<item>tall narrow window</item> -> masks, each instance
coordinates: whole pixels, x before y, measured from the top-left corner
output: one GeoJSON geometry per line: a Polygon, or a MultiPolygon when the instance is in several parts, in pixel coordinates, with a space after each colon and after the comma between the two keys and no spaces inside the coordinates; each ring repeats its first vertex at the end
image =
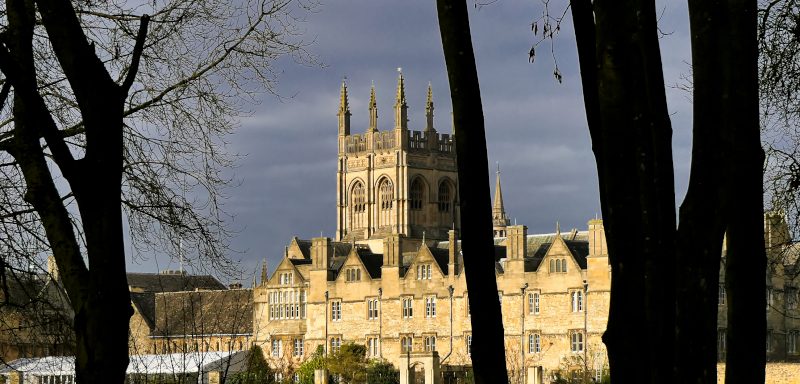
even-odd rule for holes
{"type": "Polygon", "coordinates": [[[583,292],[581,291],[572,291],[571,294],[571,302],[572,312],[579,312],[583,311],[583,292]]]}
{"type": "Polygon", "coordinates": [[[533,334],[529,334],[528,342],[529,350],[528,352],[531,354],[538,353],[542,352],[541,351],[541,338],[539,334],[537,333],[531,333],[533,334]]]}
{"type": "Polygon", "coordinates": [[[293,356],[298,357],[302,357],[304,353],[304,348],[303,339],[301,338],[295,338],[293,344],[293,356]]]}
{"type": "Polygon", "coordinates": [[[529,314],[539,315],[539,309],[540,295],[538,292],[528,293],[528,298],[529,314]]]}
{"type": "Polygon", "coordinates": [[[364,186],[361,182],[357,182],[352,188],[351,193],[351,226],[353,229],[362,228],[365,226],[366,208],[366,195],[364,186]]]}
{"type": "Polygon", "coordinates": [[[427,318],[431,318],[436,317],[436,297],[434,296],[430,296],[425,298],[425,317],[427,318]]]}
{"type": "Polygon", "coordinates": [[[787,353],[792,354],[797,354],[798,352],[797,345],[797,341],[799,333],[799,331],[797,330],[793,330],[787,333],[787,353]]]}
{"type": "Polygon", "coordinates": [[[342,341],[340,337],[336,336],[338,337],[331,337],[330,340],[330,347],[331,353],[338,353],[340,350],[342,341]]]}
{"type": "Polygon", "coordinates": [[[339,301],[332,301],[331,304],[331,320],[333,321],[337,321],[341,320],[341,302],[339,301]]]}
{"type": "Polygon", "coordinates": [[[720,283],[719,285],[718,300],[718,305],[722,306],[726,304],[726,291],[724,283],[720,283]]]}
{"type": "Polygon", "coordinates": [[[368,306],[367,314],[367,318],[371,320],[373,320],[378,319],[379,315],[379,303],[377,299],[368,299],[367,302],[367,308],[368,306]]]}
{"type": "Polygon", "coordinates": [[[423,184],[419,178],[415,178],[411,185],[409,196],[409,205],[411,210],[422,210],[423,204],[423,184]]]}
{"type": "Polygon", "coordinates": [[[379,202],[379,226],[383,227],[391,225],[391,213],[393,205],[394,195],[393,187],[391,181],[387,179],[383,179],[380,183],[378,188],[379,194],[378,198],[379,202]]]}
{"type": "Polygon", "coordinates": [[[413,338],[410,336],[405,336],[401,337],[401,351],[404,353],[411,352],[413,348],[413,338]]]}
{"type": "Polygon", "coordinates": [[[405,297],[403,298],[402,299],[402,312],[403,318],[412,318],[413,316],[413,297],[405,297]]]}
{"type": "Polygon", "coordinates": [[[451,201],[452,199],[450,187],[447,182],[440,182],[438,190],[438,208],[439,212],[450,212],[451,208],[451,201]]]}
{"type": "Polygon", "coordinates": [[[578,331],[575,331],[571,333],[571,351],[574,353],[582,352],[584,347],[583,333],[582,333],[578,331]]]}

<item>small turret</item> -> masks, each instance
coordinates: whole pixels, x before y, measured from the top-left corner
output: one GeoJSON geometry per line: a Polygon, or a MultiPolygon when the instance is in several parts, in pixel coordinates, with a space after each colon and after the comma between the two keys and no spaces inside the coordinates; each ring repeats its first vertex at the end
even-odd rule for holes
{"type": "Polygon", "coordinates": [[[261,279],[260,283],[261,285],[265,285],[267,283],[268,279],[268,271],[266,258],[265,257],[262,264],[261,275],[261,279]]]}
{"type": "Polygon", "coordinates": [[[398,68],[399,75],[397,88],[396,101],[394,106],[395,110],[395,129],[407,130],[407,110],[408,108],[406,102],[404,86],[404,79],[402,73],[402,69],[398,68]]]}
{"type": "Polygon", "coordinates": [[[350,118],[351,114],[349,108],[349,103],[348,99],[347,88],[345,80],[343,79],[341,87],[340,96],[340,103],[339,110],[337,114],[338,118],[338,130],[340,136],[346,136],[350,135],[350,118]]]}
{"type": "Polygon", "coordinates": [[[432,91],[432,87],[429,81],[428,87],[425,113],[426,111],[426,124],[425,131],[435,131],[433,124],[434,110],[432,91]]]}
{"type": "Polygon", "coordinates": [[[378,118],[374,83],[371,87],[370,93],[369,108],[369,122],[368,131],[372,132],[377,131],[377,118],[378,118]]]}
{"type": "Polygon", "coordinates": [[[494,201],[492,209],[493,232],[495,237],[506,237],[506,227],[510,224],[510,220],[507,217],[504,208],[500,179],[500,169],[498,163],[496,174],[496,181],[494,201]]]}

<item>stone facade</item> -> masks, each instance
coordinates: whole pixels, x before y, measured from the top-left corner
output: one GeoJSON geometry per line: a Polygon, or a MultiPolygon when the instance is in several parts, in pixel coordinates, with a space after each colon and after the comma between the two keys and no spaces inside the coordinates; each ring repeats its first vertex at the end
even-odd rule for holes
{"type": "MultiPolygon", "coordinates": [[[[254,342],[260,344],[273,364],[296,365],[321,345],[327,352],[348,341],[366,345],[369,357],[384,358],[396,365],[408,354],[437,350],[443,365],[460,366],[471,364],[469,350],[472,332],[459,238],[459,216],[453,135],[439,134],[433,128],[433,104],[430,86],[426,106],[426,125],[423,131],[408,131],[403,74],[399,75],[395,107],[395,126],[390,131],[377,131],[377,111],[372,88],[369,108],[370,122],[365,134],[351,134],[347,86],[342,83],[339,113],[339,149],[337,175],[337,230],[335,238],[292,239],[282,260],[269,277],[265,265],[259,286],[254,289],[254,342]]],[[[509,368],[517,373],[530,366],[542,366],[546,372],[558,369],[583,369],[585,357],[590,368],[596,359],[602,368],[605,354],[600,338],[606,326],[610,284],[610,273],[602,220],[590,220],[587,230],[529,235],[525,226],[509,224],[503,204],[498,168],[493,213],[495,253],[487,256],[495,259],[499,299],[502,304],[509,368]]]]}

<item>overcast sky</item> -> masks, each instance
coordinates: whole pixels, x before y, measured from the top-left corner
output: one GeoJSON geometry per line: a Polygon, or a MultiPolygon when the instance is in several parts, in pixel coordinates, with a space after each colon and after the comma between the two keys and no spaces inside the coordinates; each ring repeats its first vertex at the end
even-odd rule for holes
{"type": "MultiPolygon", "coordinates": [[[[424,105],[427,82],[433,85],[436,129],[450,133],[450,103],[446,72],[437,23],[435,1],[326,1],[302,25],[313,44],[308,49],[324,63],[323,67],[299,66],[286,59],[276,63],[283,72],[278,88],[280,95],[293,97],[283,101],[266,96],[231,138],[231,151],[244,155],[234,171],[240,185],[228,191],[227,211],[235,216],[232,259],[241,260],[244,268],[253,271],[261,259],[266,258],[272,271],[292,237],[309,238],[322,234],[333,238],[335,227],[337,111],[339,87],[343,77],[347,77],[352,115],[351,132],[362,133],[368,124],[367,103],[371,81],[376,87],[380,130],[391,129],[394,122],[392,113],[398,66],[405,75],[410,129],[421,130],[424,126],[424,105]]],[[[562,229],[586,229],[586,222],[600,213],[596,171],[584,112],[571,19],[568,13],[554,44],[554,55],[564,79],[560,85],[553,77],[554,63],[547,41],[538,47],[535,64],[528,63],[528,52],[536,39],[529,25],[543,13],[540,0],[501,0],[476,9],[470,0],[470,17],[484,109],[490,165],[500,162],[505,206],[511,220],[528,226],[528,233],[552,233],[559,221],[562,229]]],[[[660,2],[661,30],[666,34],[660,41],[667,87],[681,82],[681,75],[687,73],[690,54],[687,15],[684,2],[660,2]]],[[[668,100],[674,132],[673,139],[678,200],[682,200],[687,182],[691,136],[691,104],[685,92],[668,87],[668,100]]],[[[552,5],[552,13],[562,13],[564,1],[552,5]]],[[[130,270],[154,270],[146,265],[130,265],[130,270]]]]}

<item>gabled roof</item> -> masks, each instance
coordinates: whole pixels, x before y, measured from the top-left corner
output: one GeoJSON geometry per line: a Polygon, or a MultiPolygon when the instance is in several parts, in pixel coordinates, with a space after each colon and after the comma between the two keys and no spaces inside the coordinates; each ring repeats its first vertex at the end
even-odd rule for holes
{"type": "Polygon", "coordinates": [[[155,294],[150,292],[146,293],[141,293],[131,292],[130,294],[132,303],[141,315],[151,330],[155,328],[155,294]]]}
{"type": "Polygon", "coordinates": [[[448,275],[449,251],[448,249],[434,248],[429,248],[432,255],[442,271],[443,275],[448,275]]]}
{"type": "Polygon", "coordinates": [[[206,290],[225,290],[227,287],[214,277],[209,275],[194,275],[175,273],[177,274],[161,273],[157,274],[151,273],[127,273],[128,284],[131,291],[146,292],[166,292],[191,291],[199,289],[206,290]]]}
{"type": "MultiPolygon", "coordinates": [[[[587,269],[587,261],[586,259],[589,253],[588,241],[578,240],[563,240],[569,251],[572,255],[574,259],[581,269],[587,269]]],[[[525,271],[528,272],[536,271],[553,243],[551,242],[538,243],[538,247],[531,256],[525,258],[525,271]]]]}
{"type": "Polygon", "coordinates": [[[156,325],[153,335],[160,336],[205,335],[216,334],[252,334],[253,302],[251,289],[236,289],[234,290],[202,291],[176,292],[160,293],[155,295],[156,325]]]}

